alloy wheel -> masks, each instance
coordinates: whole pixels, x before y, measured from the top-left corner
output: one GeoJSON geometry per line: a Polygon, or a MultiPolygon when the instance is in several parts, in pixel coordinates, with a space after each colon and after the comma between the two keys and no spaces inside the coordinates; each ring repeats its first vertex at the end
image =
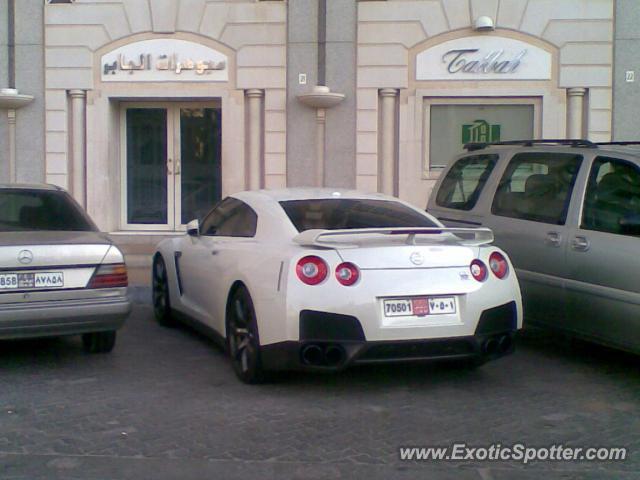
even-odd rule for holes
{"type": "Polygon", "coordinates": [[[254,309],[249,295],[245,288],[240,288],[234,294],[231,300],[228,315],[228,324],[227,333],[229,354],[236,374],[244,383],[256,383],[262,380],[262,371],[260,357],[259,341],[254,309]]]}

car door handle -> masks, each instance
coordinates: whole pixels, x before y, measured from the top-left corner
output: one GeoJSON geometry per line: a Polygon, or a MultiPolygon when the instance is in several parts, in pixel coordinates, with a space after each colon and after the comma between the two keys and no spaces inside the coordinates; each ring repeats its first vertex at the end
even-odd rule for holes
{"type": "Polygon", "coordinates": [[[577,251],[586,251],[590,248],[590,244],[589,240],[585,237],[581,236],[577,236],[572,239],[571,245],[572,249],[576,250],[577,251]]]}
{"type": "Polygon", "coordinates": [[[546,236],[545,241],[548,245],[550,245],[554,247],[558,247],[560,246],[562,241],[562,237],[559,233],[555,232],[548,232],[546,236]]]}
{"type": "Polygon", "coordinates": [[[211,253],[211,255],[217,255],[219,253],[218,250],[212,250],[211,253]]]}

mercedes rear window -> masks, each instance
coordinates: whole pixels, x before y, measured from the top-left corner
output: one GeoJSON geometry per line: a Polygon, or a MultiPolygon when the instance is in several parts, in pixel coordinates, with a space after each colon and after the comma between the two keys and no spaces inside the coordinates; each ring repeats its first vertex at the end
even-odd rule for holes
{"type": "Polygon", "coordinates": [[[96,231],[97,229],[93,223],[78,205],[65,192],[59,191],[16,189],[5,189],[0,191],[0,232],[43,231],[96,231]]]}
{"type": "Polygon", "coordinates": [[[325,229],[329,230],[342,229],[377,228],[420,227],[437,227],[437,225],[425,215],[398,202],[382,200],[362,199],[311,199],[307,200],[299,200],[281,201],[280,204],[295,227],[300,232],[311,229],[325,229]]]}

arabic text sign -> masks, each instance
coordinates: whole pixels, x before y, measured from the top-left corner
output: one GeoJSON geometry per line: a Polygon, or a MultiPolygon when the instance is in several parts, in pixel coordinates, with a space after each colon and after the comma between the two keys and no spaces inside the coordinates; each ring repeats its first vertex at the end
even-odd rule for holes
{"type": "Polygon", "coordinates": [[[102,56],[101,61],[101,80],[107,82],[138,82],[195,81],[202,81],[211,82],[228,80],[228,59],[226,55],[203,45],[188,41],[173,39],[156,39],[132,43],[116,49],[102,56]]]}
{"type": "Polygon", "coordinates": [[[416,80],[425,80],[547,80],[551,78],[551,70],[552,58],[550,53],[536,46],[511,38],[492,36],[472,36],[443,42],[418,54],[416,58],[416,80]]]}

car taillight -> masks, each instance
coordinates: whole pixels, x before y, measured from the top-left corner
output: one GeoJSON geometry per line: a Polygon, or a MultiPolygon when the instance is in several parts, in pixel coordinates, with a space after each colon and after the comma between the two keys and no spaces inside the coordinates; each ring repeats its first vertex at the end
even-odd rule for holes
{"type": "Polygon", "coordinates": [[[306,256],[299,260],[296,266],[296,272],[299,279],[304,283],[310,285],[316,285],[322,282],[327,276],[328,268],[326,263],[322,258],[315,256],[306,256]]]}
{"type": "Polygon", "coordinates": [[[359,278],[359,270],[355,264],[349,262],[345,262],[338,265],[335,272],[336,277],[339,283],[346,286],[350,286],[355,284],[359,278]]]}
{"type": "Polygon", "coordinates": [[[508,264],[504,256],[498,252],[493,252],[489,258],[489,266],[491,270],[497,278],[502,279],[507,275],[508,271],[508,264]]]}
{"type": "Polygon", "coordinates": [[[486,280],[488,272],[486,265],[481,261],[476,259],[471,262],[470,271],[475,280],[482,282],[486,280]]]}
{"type": "Polygon", "coordinates": [[[96,270],[87,287],[88,288],[99,288],[122,287],[128,286],[128,278],[126,264],[109,264],[107,265],[100,265],[96,270]]]}

